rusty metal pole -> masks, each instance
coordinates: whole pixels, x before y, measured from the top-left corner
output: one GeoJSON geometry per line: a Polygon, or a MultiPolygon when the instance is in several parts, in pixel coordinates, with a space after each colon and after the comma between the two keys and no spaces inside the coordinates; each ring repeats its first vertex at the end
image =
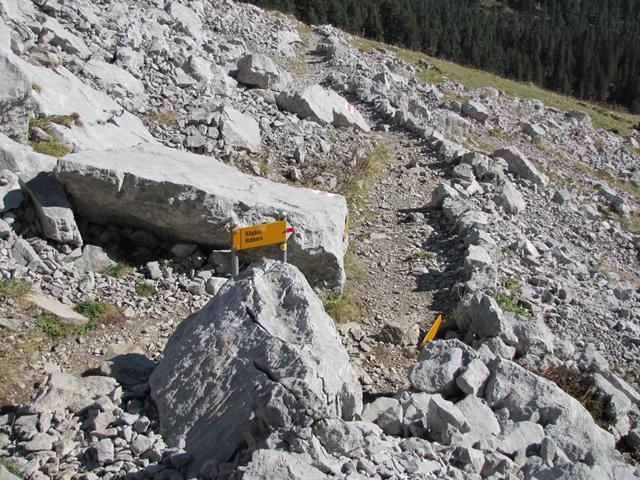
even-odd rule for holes
{"type": "Polygon", "coordinates": [[[231,241],[232,246],[231,247],[231,266],[232,278],[239,274],[239,260],[237,251],[233,248],[233,233],[236,227],[237,227],[236,222],[232,220],[230,223],[231,241]]]}

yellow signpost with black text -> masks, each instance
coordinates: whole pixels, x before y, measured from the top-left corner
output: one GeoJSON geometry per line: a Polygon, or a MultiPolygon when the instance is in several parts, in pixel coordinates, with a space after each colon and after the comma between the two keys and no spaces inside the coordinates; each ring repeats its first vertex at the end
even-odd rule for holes
{"type": "Polygon", "coordinates": [[[287,228],[287,223],[284,219],[276,222],[245,227],[240,227],[233,230],[233,234],[232,249],[236,251],[244,250],[254,248],[276,244],[282,244],[286,242],[287,228]]]}
{"type": "Polygon", "coordinates": [[[250,249],[272,245],[280,244],[283,255],[283,261],[287,263],[287,241],[288,235],[294,232],[294,228],[288,226],[285,214],[283,213],[280,220],[275,222],[235,228],[232,224],[232,269],[234,277],[239,271],[239,262],[237,252],[250,249]]]}

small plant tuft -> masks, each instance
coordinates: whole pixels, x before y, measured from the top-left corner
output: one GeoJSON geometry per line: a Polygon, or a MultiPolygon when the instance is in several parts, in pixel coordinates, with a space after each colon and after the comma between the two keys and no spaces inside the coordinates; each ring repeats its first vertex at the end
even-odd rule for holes
{"type": "Polygon", "coordinates": [[[39,84],[35,83],[33,83],[31,84],[32,90],[33,90],[38,93],[40,93],[42,92],[42,88],[39,84]]]}
{"type": "Polygon", "coordinates": [[[74,310],[87,318],[88,322],[82,325],[78,325],[66,322],[48,311],[43,313],[36,319],[36,326],[44,333],[54,339],[58,339],[76,335],[80,335],[94,330],[102,324],[111,323],[120,319],[122,314],[119,308],[107,302],[92,300],[88,300],[77,305],[74,310]]]}
{"type": "Polygon", "coordinates": [[[361,309],[359,303],[350,295],[346,293],[342,295],[334,292],[328,292],[324,297],[323,302],[326,313],[330,315],[334,320],[337,323],[359,322],[361,318],[361,309]]]}
{"type": "Polygon", "coordinates": [[[120,279],[133,272],[133,267],[123,262],[119,262],[114,265],[106,268],[101,273],[105,275],[120,279]]]}
{"type": "Polygon", "coordinates": [[[20,301],[31,291],[31,284],[23,279],[17,278],[6,279],[0,280],[0,302],[9,299],[20,301]]]}
{"type": "Polygon", "coordinates": [[[497,302],[503,310],[514,313],[517,315],[526,316],[531,316],[531,312],[525,307],[519,304],[519,299],[522,293],[522,286],[520,280],[516,277],[511,276],[502,279],[501,284],[502,291],[497,293],[495,297],[497,302]]]}
{"type": "Polygon", "coordinates": [[[57,140],[53,140],[49,141],[31,141],[30,144],[35,152],[41,153],[47,155],[58,158],[62,157],[68,154],[72,150],[69,146],[57,140]]]}
{"type": "Polygon", "coordinates": [[[153,283],[144,280],[142,281],[138,281],[135,286],[135,291],[139,296],[146,297],[152,296],[156,293],[156,289],[153,283]]]}

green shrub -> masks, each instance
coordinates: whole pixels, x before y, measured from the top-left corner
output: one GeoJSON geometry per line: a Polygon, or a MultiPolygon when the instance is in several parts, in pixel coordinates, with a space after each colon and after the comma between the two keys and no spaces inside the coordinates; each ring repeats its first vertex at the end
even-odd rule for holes
{"type": "Polygon", "coordinates": [[[57,140],[51,140],[49,141],[30,141],[30,145],[31,145],[34,151],[40,153],[58,158],[67,154],[72,150],[69,146],[57,140]]]}

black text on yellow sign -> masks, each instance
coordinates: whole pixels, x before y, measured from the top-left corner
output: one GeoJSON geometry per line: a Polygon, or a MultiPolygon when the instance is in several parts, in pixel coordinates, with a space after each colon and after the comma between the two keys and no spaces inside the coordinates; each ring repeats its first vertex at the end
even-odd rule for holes
{"type": "Polygon", "coordinates": [[[233,234],[232,249],[236,251],[243,250],[276,244],[282,244],[286,242],[287,228],[287,222],[284,220],[271,223],[237,228],[233,230],[233,234]]]}

